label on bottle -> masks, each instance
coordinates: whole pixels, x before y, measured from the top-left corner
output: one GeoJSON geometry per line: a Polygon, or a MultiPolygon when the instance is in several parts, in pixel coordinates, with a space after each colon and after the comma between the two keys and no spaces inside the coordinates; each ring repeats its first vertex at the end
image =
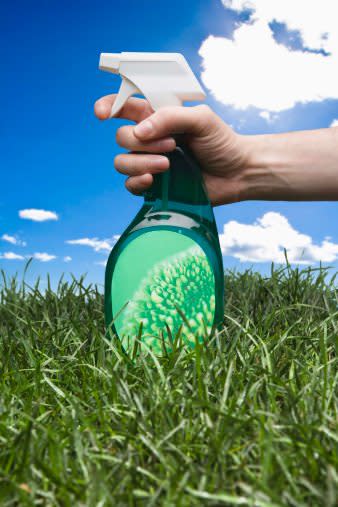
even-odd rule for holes
{"type": "Polygon", "coordinates": [[[129,352],[133,349],[136,338],[157,354],[163,352],[163,345],[168,351],[172,349],[172,343],[177,339],[190,347],[194,347],[197,339],[201,343],[209,337],[214,323],[215,309],[215,279],[212,267],[204,251],[195,240],[181,233],[167,230],[146,232],[129,242],[120,254],[114,268],[111,290],[112,312],[115,328],[125,350],[129,352]]]}

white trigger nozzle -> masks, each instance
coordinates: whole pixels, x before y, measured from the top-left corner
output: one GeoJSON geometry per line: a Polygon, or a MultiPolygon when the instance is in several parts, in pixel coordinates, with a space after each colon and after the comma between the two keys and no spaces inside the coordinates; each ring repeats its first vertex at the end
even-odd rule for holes
{"type": "Polygon", "coordinates": [[[118,94],[114,103],[112,107],[110,116],[111,118],[115,116],[120,112],[128,98],[135,94],[140,93],[137,87],[129,80],[123,76],[121,85],[118,94]]]}
{"type": "Polygon", "coordinates": [[[143,95],[150,104],[153,110],[166,106],[180,106],[185,101],[199,101],[205,99],[205,93],[182,54],[174,53],[145,53],[124,52],[120,53],[101,53],[100,58],[99,69],[120,75],[123,81],[111,112],[112,117],[117,115],[130,96],[136,94],[143,95]]]}

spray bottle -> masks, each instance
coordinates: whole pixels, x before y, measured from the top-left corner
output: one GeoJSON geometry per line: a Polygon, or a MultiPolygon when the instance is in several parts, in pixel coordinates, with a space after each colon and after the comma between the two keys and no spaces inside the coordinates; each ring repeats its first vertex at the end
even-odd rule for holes
{"type": "MultiPolygon", "coordinates": [[[[116,243],[107,262],[105,278],[105,319],[108,332],[119,338],[125,351],[129,353],[135,350],[135,342],[143,344],[157,355],[169,350],[179,340],[191,348],[209,338],[223,319],[224,303],[224,281],[222,257],[214,215],[204,185],[198,164],[186,146],[178,142],[175,151],[166,154],[171,165],[167,172],[155,175],[153,185],[144,195],[144,204],[134,219],[116,243]]],[[[148,100],[154,110],[164,106],[179,106],[185,101],[203,100],[205,95],[200,85],[183,56],[176,53],[125,53],[117,54],[101,53],[99,69],[121,75],[122,83],[111,112],[111,118],[117,114],[131,95],[140,93],[148,100]]]]}

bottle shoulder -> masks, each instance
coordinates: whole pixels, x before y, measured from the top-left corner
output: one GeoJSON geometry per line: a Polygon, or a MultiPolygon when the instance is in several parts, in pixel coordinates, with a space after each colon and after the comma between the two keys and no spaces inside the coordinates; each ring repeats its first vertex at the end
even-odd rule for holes
{"type": "Polygon", "coordinates": [[[205,251],[207,255],[219,257],[221,263],[221,254],[218,236],[215,232],[213,224],[207,225],[189,216],[182,213],[167,211],[163,212],[159,211],[148,211],[142,217],[140,212],[136,218],[124,232],[112,250],[109,260],[109,264],[115,260],[129,243],[142,235],[146,235],[150,233],[154,239],[154,234],[158,233],[158,242],[163,241],[161,233],[164,231],[170,231],[178,235],[190,237],[193,241],[201,246],[205,251]]]}
{"type": "Polygon", "coordinates": [[[215,229],[216,225],[214,221],[206,220],[207,219],[201,220],[199,216],[195,216],[192,214],[177,210],[157,210],[156,208],[152,208],[144,213],[143,215],[139,213],[137,217],[126,231],[127,235],[141,231],[168,229],[177,230],[181,233],[188,233],[188,231],[201,235],[206,236],[209,241],[211,241],[215,235],[215,229]]]}

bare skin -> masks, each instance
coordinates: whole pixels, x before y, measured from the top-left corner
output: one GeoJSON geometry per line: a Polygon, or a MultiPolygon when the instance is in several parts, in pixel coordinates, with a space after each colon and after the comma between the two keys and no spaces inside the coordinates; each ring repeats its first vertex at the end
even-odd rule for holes
{"type": "MultiPolygon", "coordinates": [[[[120,113],[118,117],[134,121],[136,125],[123,126],[118,129],[116,136],[118,144],[130,152],[117,155],[114,162],[116,170],[128,176],[125,187],[136,196],[141,194],[153,183],[153,174],[166,171],[169,167],[168,158],[161,154],[174,150],[176,145],[173,135],[180,133],[200,164],[210,200],[213,206],[246,200],[338,200],[338,128],[255,136],[245,136],[237,134],[226,124],[207,106],[161,108],[155,113],[144,99],[130,98],[120,113]]],[[[95,104],[95,115],[103,121],[108,118],[116,95],[101,97],[95,104]]]]}

